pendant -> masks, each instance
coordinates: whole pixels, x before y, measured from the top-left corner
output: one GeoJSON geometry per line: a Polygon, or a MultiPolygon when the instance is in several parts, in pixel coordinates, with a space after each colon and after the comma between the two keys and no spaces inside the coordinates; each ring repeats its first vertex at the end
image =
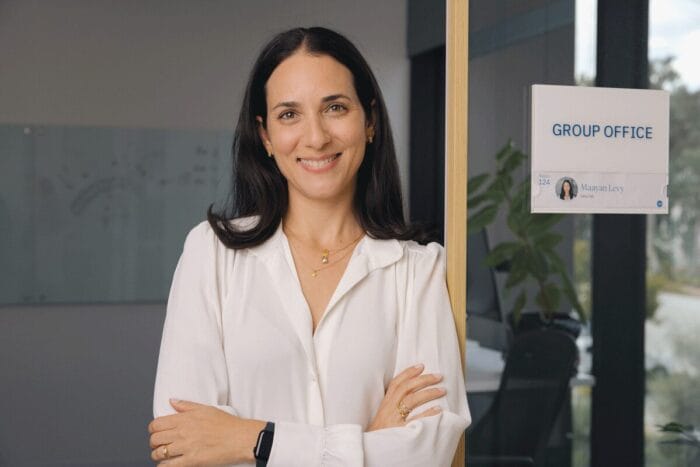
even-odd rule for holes
{"type": "Polygon", "coordinates": [[[314,270],[311,275],[312,275],[313,278],[317,277],[318,275],[319,270],[318,272],[318,270],[314,270]]]}
{"type": "Polygon", "coordinates": [[[322,254],[321,260],[322,264],[327,264],[329,261],[329,250],[327,249],[323,249],[322,254]]]}

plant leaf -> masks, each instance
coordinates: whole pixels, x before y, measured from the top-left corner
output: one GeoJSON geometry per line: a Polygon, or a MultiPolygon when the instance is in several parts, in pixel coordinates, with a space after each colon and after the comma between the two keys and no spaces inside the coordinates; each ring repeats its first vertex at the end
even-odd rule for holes
{"type": "Polygon", "coordinates": [[[490,200],[488,196],[484,193],[475,196],[469,197],[467,201],[467,205],[468,209],[475,209],[481,205],[485,202],[490,200]]]}
{"type": "Polygon", "coordinates": [[[554,270],[561,273],[563,271],[566,275],[566,268],[562,260],[556,252],[552,250],[546,252],[547,255],[550,262],[553,266],[554,270]]]}
{"type": "Polygon", "coordinates": [[[511,221],[509,225],[511,230],[524,233],[532,220],[532,216],[529,211],[529,186],[524,186],[521,184],[516,190],[512,198],[510,207],[509,208],[508,216],[511,221]]]}
{"type": "Polygon", "coordinates": [[[495,179],[484,192],[484,196],[498,204],[505,198],[505,193],[502,187],[502,183],[497,179],[495,179]]]}
{"type": "Polygon", "coordinates": [[[535,247],[541,250],[552,250],[564,237],[560,234],[550,232],[546,232],[534,238],[533,241],[535,247]]]}
{"type": "Polygon", "coordinates": [[[535,298],[537,304],[541,306],[545,314],[550,315],[555,312],[556,312],[559,306],[560,296],[560,291],[558,286],[553,283],[545,283],[540,289],[535,298]]]}
{"type": "Polygon", "coordinates": [[[527,156],[518,150],[513,150],[503,162],[500,172],[507,173],[511,173],[515,169],[519,167],[527,158],[527,156]]]}
{"type": "Polygon", "coordinates": [[[509,289],[523,282],[528,276],[527,264],[528,260],[527,259],[528,255],[523,251],[521,250],[514,255],[511,263],[511,267],[505,285],[506,289],[509,289]]]}
{"type": "Polygon", "coordinates": [[[508,155],[514,148],[513,144],[511,140],[509,140],[499,151],[496,155],[496,160],[499,161],[508,155]]]}
{"type": "Polygon", "coordinates": [[[513,205],[511,208],[519,211],[525,214],[530,214],[528,208],[527,210],[530,194],[530,183],[529,178],[522,182],[516,187],[512,201],[513,205]]]}
{"type": "Polygon", "coordinates": [[[496,267],[504,262],[512,259],[514,255],[522,246],[520,243],[514,242],[503,242],[496,246],[493,250],[489,252],[485,259],[485,264],[491,267],[496,267]]]}
{"type": "Polygon", "coordinates": [[[548,261],[544,253],[538,250],[530,251],[528,255],[527,269],[532,275],[540,281],[545,281],[549,273],[548,261]]]}
{"type": "Polygon", "coordinates": [[[489,178],[491,174],[485,173],[470,178],[468,181],[468,196],[471,196],[478,191],[489,178]]]}
{"type": "Polygon", "coordinates": [[[480,206],[485,202],[488,201],[492,202],[492,204],[500,206],[504,198],[503,192],[496,189],[488,189],[475,196],[469,197],[467,203],[468,209],[475,209],[480,206]]]}
{"type": "Polygon", "coordinates": [[[494,219],[496,215],[498,210],[498,206],[494,204],[489,204],[482,208],[472,216],[469,217],[468,227],[471,232],[476,232],[481,230],[487,225],[491,223],[494,219]]]}
{"type": "Polygon", "coordinates": [[[526,303],[527,299],[526,291],[522,290],[519,294],[514,302],[512,312],[514,320],[516,324],[518,323],[520,318],[521,312],[524,307],[526,303]]]}
{"type": "Polygon", "coordinates": [[[526,236],[526,232],[528,223],[528,215],[519,211],[515,210],[511,208],[508,214],[507,219],[507,224],[510,230],[518,237],[522,238],[526,236]]]}
{"type": "Polygon", "coordinates": [[[522,269],[515,270],[514,271],[512,267],[505,284],[505,289],[510,289],[519,284],[523,282],[527,277],[527,271],[522,269]]]}
{"type": "Polygon", "coordinates": [[[587,323],[587,318],[574,287],[570,279],[567,271],[563,263],[556,253],[552,251],[548,256],[554,268],[559,274],[562,284],[562,289],[570,304],[576,311],[580,321],[583,323],[587,323]]]}
{"type": "Polygon", "coordinates": [[[530,223],[527,230],[528,234],[532,236],[537,236],[543,234],[563,219],[563,215],[559,214],[534,214],[530,223]]]}

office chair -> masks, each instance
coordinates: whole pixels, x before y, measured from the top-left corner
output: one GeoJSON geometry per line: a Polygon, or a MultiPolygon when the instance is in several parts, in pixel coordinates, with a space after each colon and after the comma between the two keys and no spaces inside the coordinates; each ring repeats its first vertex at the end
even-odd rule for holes
{"type": "Polygon", "coordinates": [[[472,467],[514,467],[543,465],[544,454],[556,418],[566,398],[570,379],[575,373],[578,355],[577,348],[572,338],[561,331],[548,329],[528,332],[516,337],[508,354],[498,391],[488,411],[467,433],[467,466],[472,467]]]}

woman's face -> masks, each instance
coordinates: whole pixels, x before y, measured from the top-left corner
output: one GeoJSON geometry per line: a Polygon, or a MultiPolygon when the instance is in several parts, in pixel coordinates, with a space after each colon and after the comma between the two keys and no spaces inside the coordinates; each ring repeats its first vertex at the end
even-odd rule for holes
{"type": "Polygon", "coordinates": [[[343,65],[328,55],[313,56],[302,50],[285,59],[272,73],[266,84],[267,117],[265,127],[259,123],[260,136],[268,153],[273,154],[278,167],[288,182],[290,200],[297,196],[318,200],[338,200],[353,196],[356,183],[356,175],[364,157],[368,131],[365,115],[354,86],[351,72],[343,65]]]}
{"type": "Polygon", "coordinates": [[[568,195],[569,193],[570,195],[571,186],[569,182],[568,181],[564,181],[562,186],[564,193],[568,195]]]}

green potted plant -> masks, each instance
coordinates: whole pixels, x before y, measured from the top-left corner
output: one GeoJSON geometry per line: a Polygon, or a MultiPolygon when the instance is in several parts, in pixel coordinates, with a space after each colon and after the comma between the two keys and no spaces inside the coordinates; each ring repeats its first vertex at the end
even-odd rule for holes
{"type": "MultiPolygon", "coordinates": [[[[580,322],[585,324],[586,318],[571,281],[564,262],[555,249],[564,237],[552,230],[564,217],[560,214],[530,214],[530,177],[516,184],[513,174],[528,158],[510,142],[496,154],[496,173],[476,175],[468,180],[468,207],[470,212],[468,228],[471,233],[477,232],[493,222],[499,211],[505,210],[508,228],[513,239],[496,244],[486,257],[486,266],[508,271],[505,285],[506,291],[518,293],[513,303],[511,316],[515,328],[522,327],[521,314],[528,301],[526,285],[535,282],[537,291],[534,299],[540,311],[535,315],[542,325],[556,324],[557,320],[566,320],[568,316],[557,315],[562,297],[566,299],[577,313],[580,322]]],[[[574,330],[566,329],[577,334],[580,328],[577,322],[574,330]]]]}

